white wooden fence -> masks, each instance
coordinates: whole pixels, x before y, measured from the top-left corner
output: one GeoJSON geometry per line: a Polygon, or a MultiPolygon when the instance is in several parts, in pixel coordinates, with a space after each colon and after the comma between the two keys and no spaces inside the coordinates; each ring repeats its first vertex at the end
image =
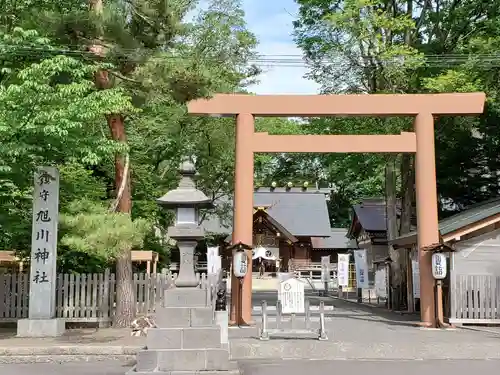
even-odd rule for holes
{"type": "Polygon", "coordinates": [[[459,324],[500,324],[500,276],[482,275],[452,275],[451,274],[450,297],[450,315],[449,319],[450,323],[459,324]]]}
{"type": "MultiPolygon", "coordinates": [[[[56,316],[64,319],[68,322],[90,322],[107,323],[112,320],[116,303],[116,285],[115,274],[107,272],[99,274],[59,274],[57,278],[56,297],[56,316]]],[[[29,273],[19,273],[17,274],[0,274],[0,322],[14,322],[20,319],[28,317],[29,307],[29,273]]],[[[152,311],[156,302],[160,302],[163,297],[162,290],[172,286],[177,274],[171,273],[152,274],[142,273],[135,273],[133,276],[137,310],[137,314],[144,314],[152,311]]],[[[205,274],[198,274],[201,288],[207,288],[208,282],[205,274]]]]}

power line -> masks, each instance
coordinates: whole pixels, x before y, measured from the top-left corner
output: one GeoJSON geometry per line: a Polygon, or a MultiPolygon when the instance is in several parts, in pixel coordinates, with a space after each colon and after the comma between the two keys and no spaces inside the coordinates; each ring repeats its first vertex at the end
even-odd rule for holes
{"type": "MultiPolygon", "coordinates": [[[[396,57],[377,59],[379,64],[388,65],[403,65],[406,58],[413,62],[421,61],[425,67],[447,67],[461,65],[474,60],[475,66],[490,67],[500,67],[500,54],[445,54],[441,55],[435,54],[429,54],[416,57],[396,57]]],[[[269,67],[300,68],[309,68],[313,65],[324,65],[330,68],[340,68],[350,65],[340,57],[326,58],[310,61],[299,55],[273,54],[262,54],[247,60],[247,64],[269,67]]],[[[93,53],[86,51],[81,51],[69,49],[28,46],[23,46],[11,44],[0,44],[0,58],[4,59],[9,56],[25,56],[37,53],[51,55],[65,55],[79,57],[94,57],[93,53]]],[[[361,67],[371,63],[372,57],[366,56],[359,56],[356,61],[361,67]]],[[[185,56],[166,55],[156,58],[168,60],[185,59],[185,56]]],[[[134,49],[117,49],[116,52],[124,54],[129,53],[136,53],[140,50],[134,49]]],[[[207,61],[217,60],[208,56],[207,61]]]]}

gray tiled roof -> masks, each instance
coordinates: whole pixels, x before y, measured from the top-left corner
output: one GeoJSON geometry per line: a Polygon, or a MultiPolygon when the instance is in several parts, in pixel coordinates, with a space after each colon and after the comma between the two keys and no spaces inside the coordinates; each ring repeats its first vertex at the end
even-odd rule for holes
{"type": "Polygon", "coordinates": [[[322,238],[311,238],[313,249],[354,249],[358,248],[355,240],[347,238],[347,229],[341,228],[331,228],[331,233],[330,237],[322,238]]]}
{"type": "MultiPolygon", "coordinates": [[[[286,192],[259,192],[254,192],[254,207],[263,206],[271,206],[265,210],[269,214],[292,234],[298,236],[329,237],[331,232],[325,194],[320,192],[298,192],[294,191],[286,192]]],[[[228,205],[229,216],[226,220],[222,219],[216,215],[212,214],[201,224],[207,232],[223,234],[229,234],[232,230],[232,206],[231,201],[226,198],[216,202],[216,206],[222,204],[228,205]]]]}
{"type": "MultiPolygon", "coordinates": [[[[466,210],[439,221],[439,229],[441,235],[445,235],[489,217],[500,213],[500,198],[496,198],[475,205],[469,206],[466,210]]],[[[417,232],[413,231],[395,239],[394,242],[396,243],[402,240],[407,239],[416,238],[417,232]]]]}
{"type": "Polygon", "coordinates": [[[386,222],[386,211],[385,202],[381,201],[380,203],[365,203],[365,202],[353,206],[354,211],[361,225],[365,231],[387,231],[386,222]]]}

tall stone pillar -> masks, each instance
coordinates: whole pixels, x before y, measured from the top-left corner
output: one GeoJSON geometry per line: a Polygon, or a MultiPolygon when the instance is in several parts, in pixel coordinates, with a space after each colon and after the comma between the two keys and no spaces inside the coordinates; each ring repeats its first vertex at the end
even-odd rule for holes
{"type": "Polygon", "coordinates": [[[176,240],[181,255],[179,272],[174,288],[165,290],[162,306],[157,306],[154,320],[157,327],[147,330],[147,349],[138,352],[136,367],[130,370],[130,374],[152,375],[195,374],[202,372],[213,374],[239,373],[237,365],[229,361],[229,351],[227,345],[222,345],[221,328],[215,321],[210,289],[200,285],[194,270],[194,251],[198,241],[204,237],[204,230],[199,225],[198,209],[212,207],[210,199],[203,193],[196,189],[194,181],[195,169],[192,163],[186,161],[181,164],[181,180],[178,188],[166,194],[157,201],[162,206],[176,209],[176,224],[168,228],[169,237],[176,240]]]}
{"type": "Polygon", "coordinates": [[[65,330],[65,320],[56,318],[57,246],[58,219],[59,213],[59,173],[56,167],[40,167],[35,174],[34,181],[32,239],[30,269],[29,318],[18,320],[17,331],[17,337],[54,337],[62,335],[65,330]]]}
{"type": "Polygon", "coordinates": [[[416,116],[414,125],[415,129],[417,146],[416,159],[416,187],[417,227],[418,252],[420,281],[420,298],[421,320],[425,326],[436,327],[435,311],[434,286],[434,279],[432,275],[432,252],[423,250],[432,245],[438,244],[440,240],[439,234],[436,177],[435,156],[435,146],[434,123],[432,114],[423,113],[416,116]]]}

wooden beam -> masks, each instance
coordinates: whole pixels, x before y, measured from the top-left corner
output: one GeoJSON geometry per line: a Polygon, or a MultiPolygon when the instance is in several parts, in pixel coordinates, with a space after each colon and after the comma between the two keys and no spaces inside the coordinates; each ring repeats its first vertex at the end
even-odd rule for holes
{"type": "Polygon", "coordinates": [[[286,117],[293,116],[309,117],[332,116],[414,116],[420,113],[429,113],[435,115],[469,115],[482,113],[486,97],[484,93],[478,92],[476,93],[421,94],[385,94],[363,95],[256,95],[234,94],[217,94],[213,98],[195,100],[188,103],[188,113],[194,115],[232,116],[245,113],[260,116],[286,117]]]}
{"type": "Polygon", "coordinates": [[[254,133],[252,143],[253,152],[268,153],[282,153],[286,152],[295,153],[367,153],[371,152],[382,153],[412,153],[416,152],[416,138],[414,133],[408,132],[404,132],[399,135],[268,135],[268,133],[254,133]]]}

